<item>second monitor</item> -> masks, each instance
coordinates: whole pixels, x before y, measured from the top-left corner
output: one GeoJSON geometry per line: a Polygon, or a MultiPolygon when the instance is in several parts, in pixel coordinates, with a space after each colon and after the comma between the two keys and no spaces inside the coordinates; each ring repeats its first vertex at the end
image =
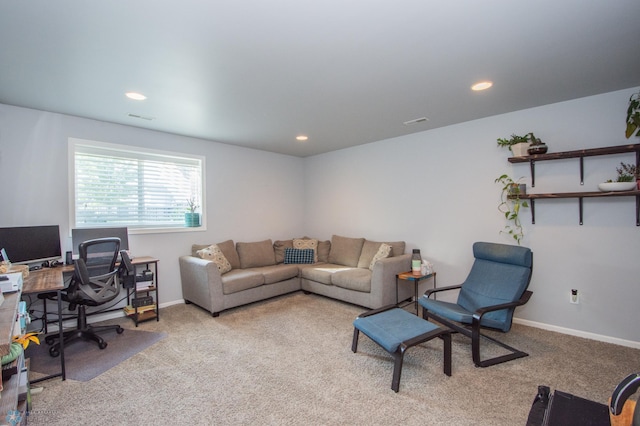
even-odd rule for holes
{"type": "Polygon", "coordinates": [[[78,248],[79,244],[85,241],[98,238],[117,237],[121,239],[120,250],[129,250],[128,241],[128,231],[127,227],[115,227],[111,228],[80,228],[72,229],[72,248],[73,258],[78,258],[79,254],[78,248]]]}

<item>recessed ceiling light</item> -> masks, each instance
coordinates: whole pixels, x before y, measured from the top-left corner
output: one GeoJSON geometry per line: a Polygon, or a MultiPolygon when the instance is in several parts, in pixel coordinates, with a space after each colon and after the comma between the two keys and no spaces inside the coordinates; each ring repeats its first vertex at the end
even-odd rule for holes
{"type": "Polygon", "coordinates": [[[471,86],[471,89],[474,91],[480,91],[485,90],[491,87],[492,87],[493,83],[490,81],[481,81],[483,82],[479,82],[471,86]]]}
{"type": "Polygon", "coordinates": [[[128,113],[128,116],[132,118],[142,119],[144,120],[151,121],[155,119],[154,117],[149,116],[145,116],[133,113],[128,113]]]}
{"type": "Polygon", "coordinates": [[[308,140],[308,136],[304,135],[298,135],[297,137],[296,135],[296,140],[300,141],[304,141],[308,140]]]}
{"type": "Polygon", "coordinates": [[[140,93],[134,92],[127,92],[125,95],[129,98],[135,100],[145,100],[146,98],[146,96],[140,93]]]}
{"type": "Polygon", "coordinates": [[[410,120],[403,122],[403,124],[407,126],[423,122],[428,121],[430,120],[426,117],[422,117],[410,120]]]}

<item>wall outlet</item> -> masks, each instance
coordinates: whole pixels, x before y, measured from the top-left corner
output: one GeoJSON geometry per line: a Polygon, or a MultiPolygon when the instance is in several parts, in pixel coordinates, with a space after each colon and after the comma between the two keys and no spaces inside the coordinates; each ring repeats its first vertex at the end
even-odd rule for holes
{"type": "Polygon", "coordinates": [[[571,289],[570,294],[570,303],[575,304],[579,304],[579,297],[578,290],[576,289],[571,289]]]}

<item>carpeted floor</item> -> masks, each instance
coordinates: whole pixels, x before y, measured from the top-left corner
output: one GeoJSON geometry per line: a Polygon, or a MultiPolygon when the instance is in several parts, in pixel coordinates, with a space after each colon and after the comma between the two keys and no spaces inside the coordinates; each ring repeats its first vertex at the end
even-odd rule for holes
{"type": "MultiPolygon", "coordinates": [[[[33,411],[29,420],[31,424],[65,425],[89,422],[94,425],[132,424],[243,425],[253,423],[275,425],[482,425],[501,426],[524,425],[539,384],[605,403],[617,383],[629,373],[640,371],[640,350],[622,347],[517,325],[505,337],[508,342],[530,353],[529,357],[483,369],[473,367],[468,340],[459,335],[453,338],[453,375],[449,378],[442,373],[442,342],[438,339],[407,351],[399,393],[390,390],[393,363],[390,356],[365,336],[361,336],[357,354],[351,353],[352,321],[364,309],[318,296],[296,293],[224,312],[217,318],[192,305],[179,305],[162,309],[160,322],[142,323],[138,329],[166,333],[167,337],[87,382],[54,379],[39,383],[44,389],[33,397],[33,411]]],[[[131,330],[134,325],[124,318],[118,321],[131,330]]]]}

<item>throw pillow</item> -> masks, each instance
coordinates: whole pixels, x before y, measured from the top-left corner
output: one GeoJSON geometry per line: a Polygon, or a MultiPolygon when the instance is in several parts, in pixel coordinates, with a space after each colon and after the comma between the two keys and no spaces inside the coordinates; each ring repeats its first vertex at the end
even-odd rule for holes
{"type": "Polygon", "coordinates": [[[318,261],[317,249],[318,245],[318,239],[293,239],[293,248],[300,249],[300,250],[305,249],[309,249],[313,250],[313,258],[314,262],[318,261]]]}
{"type": "Polygon", "coordinates": [[[314,263],[314,249],[305,249],[285,248],[284,263],[287,264],[309,264],[314,263]]]}
{"type": "Polygon", "coordinates": [[[375,263],[379,260],[389,257],[391,253],[392,247],[392,246],[385,243],[382,243],[376,254],[374,256],[369,266],[369,270],[373,270],[375,263]]]}
{"type": "Polygon", "coordinates": [[[232,269],[231,265],[222,252],[218,246],[214,244],[210,246],[203,249],[197,251],[197,253],[200,258],[212,261],[216,264],[220,273],[223,274],[231,270],[232,269]]]}

